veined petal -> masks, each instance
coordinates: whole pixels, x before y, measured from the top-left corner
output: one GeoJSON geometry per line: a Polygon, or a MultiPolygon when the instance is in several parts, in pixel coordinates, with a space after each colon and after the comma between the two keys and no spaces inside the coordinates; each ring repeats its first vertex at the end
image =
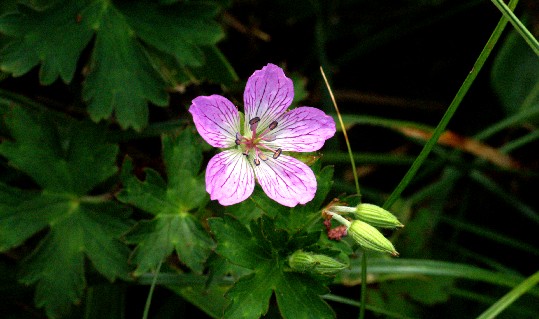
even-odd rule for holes
{"type": "Polygon", "coordinates": [[[311,107],[299,107],[283,114],[278,120],[278,124],[276,128],[268,134],[276,138],[270,142],[265,142],[264,144],[275,149],[280,148],[284,151],[309,152],[318,150],[324,145],[325,141],[334,135],[336,131],[335,123],[332,117],[327,115],[321,110],[311,107]]]}
{"type": "Polygon", "coordinates": [[[219,95],[212,95],[210,96],[199,96],[193,100],[189,110],[193,117],[194,122],[198,132],[209,144],[215,147],[224,148],[235,145],[236,133],[240,131],[240,119],[238,109],[227,99],[219,95]]]}
{"type": "Polygon", "coordinates": [[[310,168],[302,162],[290,156],[282,155],[276,159],[270,158],[266,161],[262,161],[259,165],[254,167],[256,177],[264,192],[272,199],[283,205],[290,207],[294,207],[298,204],[304,204],[310,201],[314,198],[317,187],[317,182],[314,174],[310,168]]]}
{"type": "Polygon", "coordinates": [[[263,131],[289,107],[293,99],[294,93],[292,80],[286,77],[282,69],[274,64],[269,64],[260,70],[255,71],[248,80],[246,86],[244,93],[244,100],[246,124],[245,131],[249,131],[248,121],[256,117],[260,117],[260,123],[258,123],[258,131],[263,131]]]}
{"type": "Polygon", "coordinates": [[[212,200],[218,200],[221,205],[232,205],[241,202],[250,196],[254,190],[255,182],[253,168],[244,155],[240,151],[232,149],[220,153],[214,156],[209,162],[206,171],[206,189],[212,200]]]}

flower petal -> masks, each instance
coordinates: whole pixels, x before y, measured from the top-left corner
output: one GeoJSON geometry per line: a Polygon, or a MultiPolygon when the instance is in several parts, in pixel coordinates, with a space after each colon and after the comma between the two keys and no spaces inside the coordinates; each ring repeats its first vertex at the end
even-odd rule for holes
{"type": "Polygon", "coordinates": [[[317,182],[314,174],[310,168],[302,162],[290,156],[282,155],[276,159],[270,158],[266,161],[261,161],[260,165],[254,167],[256,177],[264,192],[272,199],[283,205],[290,207],[294,207],[298,204],[304,204],[310,201],[314,198],[317,187],[317,182]]]}
{"type": "Polygon", "coordinates": [[[228,150],[215,155],[209,162],[206,171],[206,189],[212,200],[218,200],[221,205],[232,205],[241,202],[250,196],[254,189],[255,182],[253,169],[246,157],[239,150],[228,150]]]}
{"type": "Polygon", "coordinates": [[[258,123],[258,131],[265,130],[269,125],[273,121],[289,107],[293,99],[294,93],[292,80],[286,77],[282,69],[274,64],[269,64],[260,70],[255,71],[248,80],[246,86],[244,93],[245,118],[246,120],[245,132],[249,131],[248,121],[256,117],[260,117],[260,123],[258,123]]]}
{"type": "Polygon", "coordinates": [[[270,142],[265,142],[264,144],[275,149],[280,148],[284,151],[309,152],[318,150],[324,145],[325,141],[334,135],[336,131],[335,123],[332,117],[327,115],[321,110],[311,107],[299,107],[284,114],[277,120],[278,124],[274,130],[267,135],[276,138],[270,142]]]}
{"type": "Polygon", "coordinates": [[[240,128],[240,119],[238,110],[229,100],[219,95],[212,95],[210,96],[199,96],[192,101],[189,111],[192,114],[195,125],[200,135],[211,145],[215,147],[225,148],[235,145],[236,135],[240,128]]]}

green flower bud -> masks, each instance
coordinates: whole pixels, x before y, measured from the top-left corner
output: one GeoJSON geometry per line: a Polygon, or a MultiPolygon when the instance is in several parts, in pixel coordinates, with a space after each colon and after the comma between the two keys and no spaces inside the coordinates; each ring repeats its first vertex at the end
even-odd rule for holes
{"type": "Polygon", "coordinates": [[[346,268],[348,266],[330,257],[324,255],[311,253],[298,250],[289,256],[288,262],[290,267],[294,270],[302,272],[308,272],[315,273],[323,275],[333,275],[346,268]]]}
{"type": "Polygon", "coordinates": [[[371,204],[363,203],[356,206],[355,216],[359,219],[375,227],[386,228],[390,228],[403,227],[404,225],[392,214],[388,211],[378,206],[371,204]]]}
{"type": "Polygon", "coordinates": [[[362,221],[358,220],[353,220],[348,230],[348,235],[352,237],[356,243],[358,243],[362,248],[382,252],[389,253],[395,256],[399,255],[398,254],[394,247],[392,243],[381,234],[377,229],[370,225],[362,221]]]}

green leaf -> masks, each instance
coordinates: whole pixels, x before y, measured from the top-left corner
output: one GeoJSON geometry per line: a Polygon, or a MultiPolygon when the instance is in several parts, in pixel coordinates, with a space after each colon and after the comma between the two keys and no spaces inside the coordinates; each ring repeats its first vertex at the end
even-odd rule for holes
{"type": "Polygon", "coordinates": [[[223,218],[215,218],[209,219],[209,225],[216,238],[218,243],[217,252],[228,259],[231,263],[239,265],[253,270],[259,264],[267,261],[271,259],[271,252],[268,247],[261,245],[252,235],[248,228],[243,225],[240,221],[230,216],[225,215],[223,218]]]}
{"type": "Polygon", "coordinates": [[[206,2],[188,2],[177,5],[161,6],[151,2],[149,3],[138,1],[120,7],[128,22],[133,28],[137,35],[145,42],[164,52],[173,55],[181,65],[200,66],[204,64],[205,57],[203,52],[199,46],[216,44],[224,35],[220,27],[213,19],[217,12],[218,7],[214,3],[206,2]]]}
{"type": "MultiPolygon", "coordinates": [[[[44,307],[49,317],[60,317],[68,313],[72,303],[78,302],[82,295],[85,284],[84,267],[84,259],[85,255],[91,260],[94,267],[102,274],[110,280],[120,277],[128,280],[128,268],[127,259],[129,251],[126,246],[115,239],[128,228],[128,224],[121,218],[125,217],[124,210],[112,203],[92,204],[79,203],[75,201],[66,201],[62,203],[54,196],[44,195],[39,199],[44,208],[34,210],[22,211],[23,204],[18,212],[19,216],[28,214],[20,219],[30,221],[32,216],[37,216],[54,212],[49,221],[50,231],[24,265],[22,272],[22,281],[27,284],[36,284],[35,302],[38,307],[44,307]],[[50,204],[46,203],[49,198],[50,204]]],[[[16,226],[0,218],[0,232],[4,232],[16,226]]],[[[42,219],[34,223],[42,227],[42,219]]]]}
{"type": "Polygon", "coordinates": [[[28,284],[36,284],[35,300],[38,307],[44,307],[48,317],[59,317],[68,314],[72,303],[79,301],[85,286],[84,266],[85,256],[89,258],[96,270],[110,280],[120,277],[128,280],[128,248],[117,240],[130,226],[127,216],[130,210],[109,201],[107,196],[93,197],[85,195],[116,172],[115,160],[118,149],[116,145],[105,143],[104,138],[105,131],[94,123],[76,121],[66,117],[57,117],[12,106],[4,118],[11,138],[0,144],[0,154],[8,158],[9,163],[32,177],[43,190],[38,192],[23,191],[0,184],[0,252],[22,244],[33,235],[45,229],[50,229],[37,248],[24,263],[22,281],[28,284]]]}
{"type": "Polygon", "coordinates": [[[231,302],[225,311],[224,318],[259,318],[268,311],[269,304],[269,300],[280,278],[280,270],[272,261],[266,261],[258,265],[255,272],[241,278],[235,284],[228,292],[226,296],[231,302]]]}
{"type": "Polygon", "coordinates": [[[138,245],[134,253],[133,260],[138,266],[135,275],[140,275],[151,269],[156,267],[156,261],[158,262],[164,257],[169,255],[175,250],[181,261],[185,262],[187,266],[200,274],[203,269],[203,263],[207,258],[213,243],[200,223],[192,215],[188,214],[170,215],[172,214],[160,214],[150,221],[142,221],[127,235],[127,240],[138,245]]]}
{"type": "Polygon", "coordinates": [[[121,13],[110,5],[101,18],[97,27],[97,34],[89,73],[83,89],[83,98],[89,102],[88,110],[92,119],[96,121],[109,117],[114,112],[119,123],[123,128],[132,127],[139,131],[148,122],[148,110],[147,105],[148,101],[160,106],[165,106],[168,102],[168,98],[164,88],[164,82],[157,72],[149,62],[147,55],[136,38],[133,30],[121,13]]]}
{"type": "Polygon", "coordinates": [[[63,1],[43,11],[36,11],[20,4],[16,13],[11,13],[0,18],[0,31],[12,39],[11,41],[0,50],[0,69],[11,73],[15,76],[21,76],[30,70],[41,62],[40,79],[43,84],[50,84],[60,77],[67,83],[72,80],[79,56],[94,34],[91,25],[92,21],[85,19],[77,21],[77,16],[92,15],[92,11],[99,9],[95,6],[88,6],[88,1],[63,1]]]}
{"type": "MultiPolygon", "coordinates": [[[[215,218],[210,220],[210,225],[218,243],[217,252],[233,263],[252,269],[252,273],[240,278],[225,296],[231,301],[224,314],[224,318],[258,318],[267,312],[271,295],[275,293],[280,311],[284,318],[333,318],[334,314],[331,308],[319,297],[327,292],[327,288],[323,285],[324,281],[319,281],[310,275],[292,272],[287,268],[285,256],[293,252],[286,247],[297,246],[290,243],[290,238],[286,232],[275,228],[273,220],[266,216],[250,223],[251,231],[239,221],[228,215],[223,218],[215,218]]],[[[301,238],[302,242],[312,245],[312,238],[307,239],[301,238]]]]}
{"type": "Polygon", "coordinates": [[[50,192],[84,195],[116,172],[117,168],[115,163],[118,150],[117,145],[105,143],[105,131],[91,123],[65,119],[65,125],[59,126],[55,125],[55,120],[48,114],[32,112],[20,107],[14,107],[6,116],[5,122],[14,141],[6,141],[0,144],[0,154],[8,158],[9,164],[28,174],[39,185],[50,192]]]}
{"type": "Polygon", "coordinates": [[[156,267],[160,261],[175,250],[180,260],[196,272],[202,272],[204,263],[211,252],[213,246],[213,242],[198,220],[188,212],[203,205],[208,200],[202,176],[198,174],[202,159],[202,154],[194,135],[190,130],[184,130],[177,136],[163,136],[163,155],[166,167],[168,180],[166,182],[156,171],[149,169],[145,170],[146,178],[143,182],[131,174],[132,166],[130,161],[125,161],[122,176],[124,183],[124,188],[118,195],[119,200],[155,215],[154,219],[150,221],[142,221],[129,233],[127,238],[130,242],[138,244],[133,258],[138,266],[135,274],[139,275],[156,267]]]}
{"type": "Polygon", "coordinates": [[[275,292],[280,311],[284,318],[288,318],[292,319],[299,318],[334,318],[335,314],[326,302],[319,297],[330,291],[318,281],[307,275],[297,273],[285,272],[281,272],[281,277],[275,292]]]}

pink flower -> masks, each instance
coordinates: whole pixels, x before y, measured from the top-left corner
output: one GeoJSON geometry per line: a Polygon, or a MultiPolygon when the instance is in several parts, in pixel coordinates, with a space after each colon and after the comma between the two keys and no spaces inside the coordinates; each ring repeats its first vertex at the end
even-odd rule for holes
{"type": "Polygon", "coordinates": [[[200,135],[212,146],[226,149],[209,160],[206,172],[206,189],[212,200],[218,200],[221,205],[231,205],[243,201],[251,195],[255,186],[255,178],[268,196],[282,205],[291,207],[311,201],[316,193],[317,185],[315,175],[307,165],[293,157],[283,154],[288,151],[299,152],[312,152],[320,149],[326,140],[334,135],[336,130],[334,120],[322,111],[311,107],[300,107],[287,111],[293,99],[294,92],[292,80],[287,78],[281,68],[271,63],[254,73],[248,80],[244,93],[245,121],[242,129],[240,112],[229,100],[219,95],[199,96],[193,100],[189,110],[200,135]]]}

